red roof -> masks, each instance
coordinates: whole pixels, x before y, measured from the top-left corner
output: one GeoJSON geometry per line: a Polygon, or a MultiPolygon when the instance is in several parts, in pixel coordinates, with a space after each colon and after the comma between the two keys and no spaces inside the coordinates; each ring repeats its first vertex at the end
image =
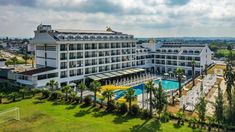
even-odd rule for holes
{"type": "Polygon", "coordinates": [[[28,75],[32,75],[40,73],[45,72],[56,69],[57,68],[49,67],[42,67],[44,68],[39,68],[27,71],[25,71],[18,74],[28,75]]]}

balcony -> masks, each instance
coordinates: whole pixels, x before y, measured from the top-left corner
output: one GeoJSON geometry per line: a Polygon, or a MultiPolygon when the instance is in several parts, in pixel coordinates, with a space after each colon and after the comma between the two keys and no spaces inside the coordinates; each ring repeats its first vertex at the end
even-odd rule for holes
{"type": "Polygon", "coordinates": [[[66,60],[68,58],[66,57],[61,57],[60,60],[66,60]]]}
{"type": "Polygon", "coordinates": [[[69,59],[76,59],[76,56],[70,56],[69,59]]]}

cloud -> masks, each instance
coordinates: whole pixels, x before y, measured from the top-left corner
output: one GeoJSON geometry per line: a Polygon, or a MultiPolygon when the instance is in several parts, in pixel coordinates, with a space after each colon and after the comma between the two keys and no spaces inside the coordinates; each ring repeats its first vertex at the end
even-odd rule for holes
{"type": "Polygon", "coordinates": [[[93,29],[103,29],[107,26],[111,26],[113,29],[138,36],[207,36],[232,36],[235,31],[234,27],[235,25],[235,1],[227,0],[217,0],[215,3],[214,0],[137,0],[73,0],[0,0],[0,36],[33,36],[33,31],[39,23],[51,24],[53,28],[93,29]]]}

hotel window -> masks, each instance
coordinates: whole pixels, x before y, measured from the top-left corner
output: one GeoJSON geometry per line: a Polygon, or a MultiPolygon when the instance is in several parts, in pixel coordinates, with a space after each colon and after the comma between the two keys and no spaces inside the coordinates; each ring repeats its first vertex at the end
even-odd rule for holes
{"type": "Polygon", "coordinates": [[[65,44],[61,44],[60,47],[60,51],[66,51],[67,50],[67,46],[65,44]]]}

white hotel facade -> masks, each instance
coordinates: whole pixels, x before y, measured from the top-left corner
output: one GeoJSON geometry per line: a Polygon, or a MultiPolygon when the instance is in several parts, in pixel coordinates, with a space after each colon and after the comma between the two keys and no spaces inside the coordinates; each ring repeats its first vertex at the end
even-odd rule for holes
{"type": "Polygon", "coordinates": [[[186,72],[187,75],[191,69],[190,63],[194,58],[196,61],[196,72],[200,72],[205,65],[206,64],[210,65],[212,62],[210,49],[206,46],[187,47],[187,45],[177,44],[161,44],[153,42],[137,45],[133,35],[124,34],[120,32],[112,31],[110,28],[105,31],[101,30],[53,30],[50,25],[39,25],[35,32],[35,36],[32,41],[35,46],[35,51],[36,69],[19,73],[17,77],[17,81],[19,84],[26,85],[33,87],[44,87],[48,81],[54,79],[62,86],[72,83],[77,83],[83,81],[88,78],[93,79],[98,77],[103,78],[115,77],[117,75],[136,72],[146,69],[145,71],[155,73],[162,73],[175,70],[178,67],[182,67],[186,72]]]}

